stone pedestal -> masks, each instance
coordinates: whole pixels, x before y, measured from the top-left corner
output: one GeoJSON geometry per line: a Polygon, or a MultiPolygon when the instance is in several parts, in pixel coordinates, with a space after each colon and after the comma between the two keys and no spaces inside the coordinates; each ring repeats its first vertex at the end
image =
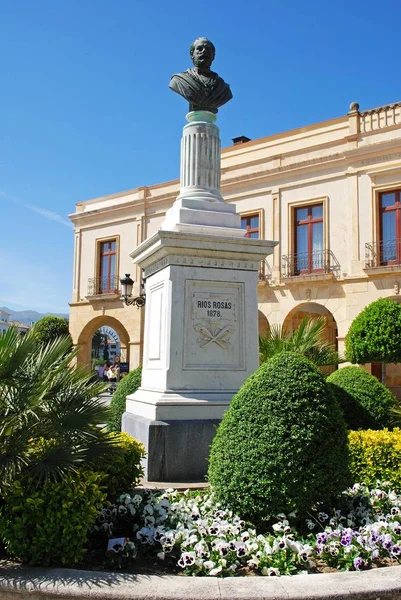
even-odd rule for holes
{"type": "Polygon", "coordinates": [[[275,242],[245,238],[234,206],[225,204],[219,192],[220,152],[218,129],[212,122],[216,115],[199,111],[188,115],[189,124],[184,129],[182,148],[181,191],[175,203],[166,216],[162,229],[132,252],[131,257],[142,268],[146,283],[146,302],[142,383],[137,392],[127,398],[126,411],[123,417],[123,429],[144,443],[147,450],[146,478],[151,481],[190,481],[202,479],[207,471],[207,456],[216,428],[232,398],[243,382],[258,366],[257,280],[260,261],[273,251],[275,242]]]}

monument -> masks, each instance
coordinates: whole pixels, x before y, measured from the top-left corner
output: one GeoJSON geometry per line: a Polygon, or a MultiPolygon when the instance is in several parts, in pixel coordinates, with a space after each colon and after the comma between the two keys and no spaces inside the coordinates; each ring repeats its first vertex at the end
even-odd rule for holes
{"type": "Polygon", "coordinates": [[[148,454],[145,475],[149,481],[200,481],[206,473],[208,452],[215,430],[232,398],[243,382],[258,366],[257,280],[260,261],[273,251],[276,242],[246,238],[235,205],[225,203],[220,191],[220,141],[218,128],[215,124],[218,109],[232,98],[230,87],[210,68],[215,55],[214,45],[205,38],[198,38],[189,48],[194,67],[171,78],[170,88],[189,102],[188,124],[184,126],[181,147],[180,193],[165,218],[161,230],[138,246],[131,254],[133,261],[141,267],[146,281],[146,302],[142,383],[137,392],[127,397],[126,410],[123,416],[123,429],[144,443],[148,454]]]}

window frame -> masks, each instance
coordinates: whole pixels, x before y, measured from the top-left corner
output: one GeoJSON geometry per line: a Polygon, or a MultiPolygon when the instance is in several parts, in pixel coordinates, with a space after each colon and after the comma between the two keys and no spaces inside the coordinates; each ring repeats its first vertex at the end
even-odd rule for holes
{"type": "Polygon", "coordinates": [[[380,266],[393,265],[401,264],[401,187],[395,188],[394,187],[390,189],[377,190],[377,205],[378,227],[378,250],[377,254],[379,258],[379,262],[380,266]],[[384,260],[383,257],[384,250],[383,225],[383,214],[387,213],[387,214],[395,212],[395,238],[394,242],[395,246],[395,259],[391,260],[384,260]],[[381,204],[382,196],[388,194],[393,194],[395,195],[395,203],[390,207],[386,207],[382,208],[381,204]]]}
{"type": "Polygon", "coordinates": [[[294,226],[293,231],[294,239],[294,272],[301,274],[317,273],[325,271],[323,267],[313,268],[313,225],[319,223],[323,223],[323,243],[322,252],[324,252],[324,207],[322,201],[315,204],[309,204],[306,206],[302,206],[294,207],[294,226]],[[298,247],[298,226],[307,226],[307,253],[300,253],[297,251],[298,247]],[[296,261],[296,257],[300,254],[307,254],[307,269],[301,269],[295,267],[296,261]],[[312,208],[322,206],[322,217],[312,217],[312,208]],[[298,220],[296,215],[298,210],[304,210],[305,208],[308,212],[307,218],[298,220]]]}
{"type": "MultiPolygon", "coordinates": [[[[296,209],[305,208],[312,206],[321,204],[323,207],[323,251],[329,253],[330,249],[329,226],[330,226],[329,217],[329,196],[319,196],[312,198],[306,198],[288,202],[287,205],[287,240],[288,254],[293,258],[296,254],[296,209]]],[[[308,270],[297,273],[294,267],[292,276],[296,277],[309,274],[308,270]]],[[[325,269],[319,269],[310,271],[310,275],[321,273],[325,269]]]]}
{"type": "MultiPolygon", "coordinates": [[[[119,266],[120,244],[120,235],[112,235],[105,237],[96,239],[95,266],[94,270],[95,272],[95,281],[100,282],[96,287],[96,295],[106,295],[118,293],[119,289],[119,284],[118,280],[119,276],[119,266]],[[104,255],[102,253],[102,246],[107,243],[115,242],[116,251],[109,254],[115,256],[115,276],[116,280],[115,285],[110,285],[110,275],[108,275],[109,283],[107,289],[102,289],[101,281],[102,277],[102,259],[104,255]]],[[[108,268],[110,271],[111,260],[108,268]]]]}
{"type": "Polygon", "coordinates": [[[243,219],[249,219],[249,220],[253,217],[258,217],[259,225],[258,231],[259,237],[257,238],[251,238],[246,234],[255,232],[255,229],[249,231],[244,228],[244,237],[247,239],[264,239],[264,209],[255,209],[257,210],[252,210],[241,212],[239,214],[241,221],[241,226],[243,219]]]}

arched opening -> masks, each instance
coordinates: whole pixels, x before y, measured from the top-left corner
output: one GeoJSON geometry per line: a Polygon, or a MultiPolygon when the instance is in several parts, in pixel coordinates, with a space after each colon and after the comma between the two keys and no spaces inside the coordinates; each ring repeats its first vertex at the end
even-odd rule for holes
{"type": "MultiPolygon", "coordinates": [[[[284,329],[291,332],[297,329],[302,319],[306,317],[309,318],[317,318],[322,316],[326,318],[325,333],[325,338],[332,344],[336,351],[338,350],[338,333],[337,324],[331,312],[323,306],[312,302],[301,304],[291,310],[285,319],[283,325],[284,329]]],[[[334,366],[322,367],[322,371],[326,374],[332,373],[338,367],[334,366]]]]}
{"type": "Polygon", "coordinates": [[[112,328],[108,326],[102,326],[92,335],[92,348],[91,350],[92,360],[98,360],[113,361],[117,355],[123,362],[126,361],[126,349],[124,348],[123,354],[121,351],[121,343],[117,332],[112,328]]]}
{"type": "Polygon", "coordinates": [[[258,336],[262,336],[269,330],[270,326],[267,318],[262,311],[258,310],[258,336]]]}
{"type": "MultiPolygon", "coordinates": [[[[119,352],[121,361],[129,363],[130,359],[129,353],[130,347],[130,342],[129,335],[126,329],[116,318],[105,315],[94,318],[84,327],[79,336],[77,344],[79,348],[79,353],[77,359],[77,364],[82,364],[91,365],[92,355],[92,342],[94,334],[100,330],[104,332],[111,347],[111,340],[119,341],[119,352]]],[[[114,349],[114,354],[117,354],[117,342],[114,349]]]]}

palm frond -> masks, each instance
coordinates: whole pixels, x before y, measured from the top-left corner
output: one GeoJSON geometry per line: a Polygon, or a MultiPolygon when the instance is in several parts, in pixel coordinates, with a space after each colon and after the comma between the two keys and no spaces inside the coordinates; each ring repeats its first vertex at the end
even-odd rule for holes
{"type": "Polygon", "coordinates": [[[273,356],[283,351],[290,351],[299,352],[305,355],[318,366],[331,366],[336,365],[345,360],[342,356],[340,356],[331,343],[327,341],[325,337],[326,319],[323,317],[312,318],[304,317],[301,321],[297,329],[292,332],[285,328],[279,325],[272,325],[265,335],[259,338],[260,361],[264,362],[273,356]]]}
{"type": "Polygon", "coordinates": [[[72,366],[72,362],[78,351],[71,348],[70,339],[64,336],[45,344],[40,344],[31,332],[21,338],[18,332],[10,329],[4,336],[0,336],[0,483],[4,486],[19,473],[26,472],[38,480],[60,477],[65,472],[76,469],[78,465],[95,457],[103,456],[113,450],[113,442],[102,427],[108,418],[108,410],[99,398],[99,394],[105,389],[105,384],[93,383],[91,373],[85,368],[72,366]]]}

